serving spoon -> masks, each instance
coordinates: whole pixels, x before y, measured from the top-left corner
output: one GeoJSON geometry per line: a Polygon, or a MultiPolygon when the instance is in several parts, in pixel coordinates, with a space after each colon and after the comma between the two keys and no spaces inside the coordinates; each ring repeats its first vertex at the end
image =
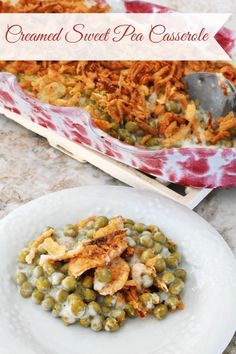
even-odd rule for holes
{"type": "Polygon", "coordinates": [[[236,116],[236,89],[232,82],[226,79],[223,75],[205,72],[197,72],[185,76],[182,81],[187,84],[187,91],[191,100],[198,100],[201,107],[206,111],[211,113],[213,118],[215,118],[227,115],[231,110],[236,116]]]}

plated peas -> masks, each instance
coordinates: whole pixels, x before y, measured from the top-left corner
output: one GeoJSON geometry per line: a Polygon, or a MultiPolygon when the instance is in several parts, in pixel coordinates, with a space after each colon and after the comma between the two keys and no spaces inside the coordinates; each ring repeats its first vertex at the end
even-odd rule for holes
{"type": "MultiPolygon", "coordinates": [[[[142,311],[142,316],[152,315],[158,320],[163,320],[169,313],[184,308],[181,297],[187,275],[181,264],[182,258],[175,243],[171,240],[154,224],[146,224],[124,217],[123,222],[126,231],[125,238],[128,248],[120,256],[129,266],[128,281],[132,284],[118,289],[114,293],[103,295],[99,292],[99,286],[103,287],[109,285],[112,289],[113,283],[119,280],[119,270],[110,266],[110,261],[108,257],[103,265],[94,269],[90,269],[77,278],[70,272],[69,261],[64,260],[52,261],[42,258],[47,252],[42,242],[39,246],[31,265],[27,263],[31,245],[29,243],[18,255],[18,267],[15,279],[20,295],[24,298],[31,298],[33,302],[45,311],[50,312],[54,317],[61,318],[67,326],[76,323],[97,332],[104,330],[108,332],[115,332],[124,324],[126,319],[139,317],[142,311]],[[137,294],[130,297],[126,295],[133,291],[137,294]],[[95,287],[95,277],[97,282],[95,287]]],[[[90,242],[94,235],[102,229],[108,227],[115,218],[111,219],[103,215],[91,219],[81,227],[77,224],[67,224],[63,231],[53,233],[53,241],[64,237],[65,243],[76,247],[82,241],[90,242]]],[[[132,124],[127,124],[128,130],[131,134],[137,128],[132,124]]]]}

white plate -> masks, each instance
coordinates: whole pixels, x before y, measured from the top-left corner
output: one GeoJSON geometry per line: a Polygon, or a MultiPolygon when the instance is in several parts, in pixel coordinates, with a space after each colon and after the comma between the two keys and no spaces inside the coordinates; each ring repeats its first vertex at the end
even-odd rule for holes
{"type": "Polygon", "coordinates": [[[0,353],[5,354],[141,354],[220,354],[230,341],[236,327],[236,262],[230,250],[219,234],[199,216],[185,207],[161,196],[124,187],[104,187],[99,186],[70,189],[45,196],[29,203],[13,212],[0,222],[0,304],[0,353]],[[59,228],[91,214],[122,215],[148,223],[156,223],[171,238],[177,242],[184,257],[185,262],[184,266],[188,272],[188,279],[184,296],[185,310],[170,315],[160,323],[154,319],[140,320],[129,320],[117,333],[95,333],[88,329],[77,326],[65,327],[60,320],[43,311],[29,300],[20,299],[12,279],[15,270],[17,253],[27,242],[33,238],[48,224],[59,228]]]}

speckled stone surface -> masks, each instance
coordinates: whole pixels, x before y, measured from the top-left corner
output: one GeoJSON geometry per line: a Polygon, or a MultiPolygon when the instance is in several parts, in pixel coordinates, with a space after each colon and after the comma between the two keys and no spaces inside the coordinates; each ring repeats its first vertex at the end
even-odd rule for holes
{"type": "MultiPolygon", "coordinates": [[[[50,192],[52,192],[66,188],[75,187],[89,184],[98,185],[121,185],[122,183],[116,180],[94,167],[88,164],[82,164],[76,161],[56,150],[50,147],[46,140],[28,131],[0,115],[0,219],[11,211],[26,202],[50,192]]],[[[209,222],[219,231],[236,256],[236,187],[228,190],[221,190],[213,191],[196,209],[197,214],[198,213],[209,222]]],[[[230,28],[236,30],[236,0],[210,0],[206,1],[202,0],[196,1],[192,0],[156,0],[157,3],[174,8],[180,11],[189,12],[199,12],[203,11],[214,12],[230,12],[235,14],[227,24],[230,28]]],[[[223,354],[236,354],[236,335],[228,347],[223,354]]]]}
{"type": "MultiPolygon", "coordinates": [[[[46,140],[20,126],[0,115],[0,219],[17,207],[31,200],[47,193],[56,191],[66,188],[75,187],[89,184],[98,185],[120,185],[122,183],[114,179],[100,170],[88,164],[82,164],[74,160],[49,146],[46,140]]],[[[196,209],[199,214],[208,221],[220,232],[236,256],[236,188],[226,190],[218,190],[211,193],[196,209]]],[[[236,354],[236,338],[234,338],[224,353],[225,354],[236,354]]]]}

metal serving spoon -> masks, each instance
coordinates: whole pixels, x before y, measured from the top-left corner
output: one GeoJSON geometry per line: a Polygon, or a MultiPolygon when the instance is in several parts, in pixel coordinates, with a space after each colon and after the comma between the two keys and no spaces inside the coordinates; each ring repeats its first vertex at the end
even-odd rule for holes
{"type": "Polygon", "coordinates": [[[212,116],[216,118],[227,115],[232,110],[236,116],[236,89],[232,82],[231,82],[222,76],[224,75],[205,72],[199,72],[184,76],[182,81],[187,84],[187,89],[190,99],[194,100],[198,100],[201,107],[206,111],[211,112],[212,116]]]}

